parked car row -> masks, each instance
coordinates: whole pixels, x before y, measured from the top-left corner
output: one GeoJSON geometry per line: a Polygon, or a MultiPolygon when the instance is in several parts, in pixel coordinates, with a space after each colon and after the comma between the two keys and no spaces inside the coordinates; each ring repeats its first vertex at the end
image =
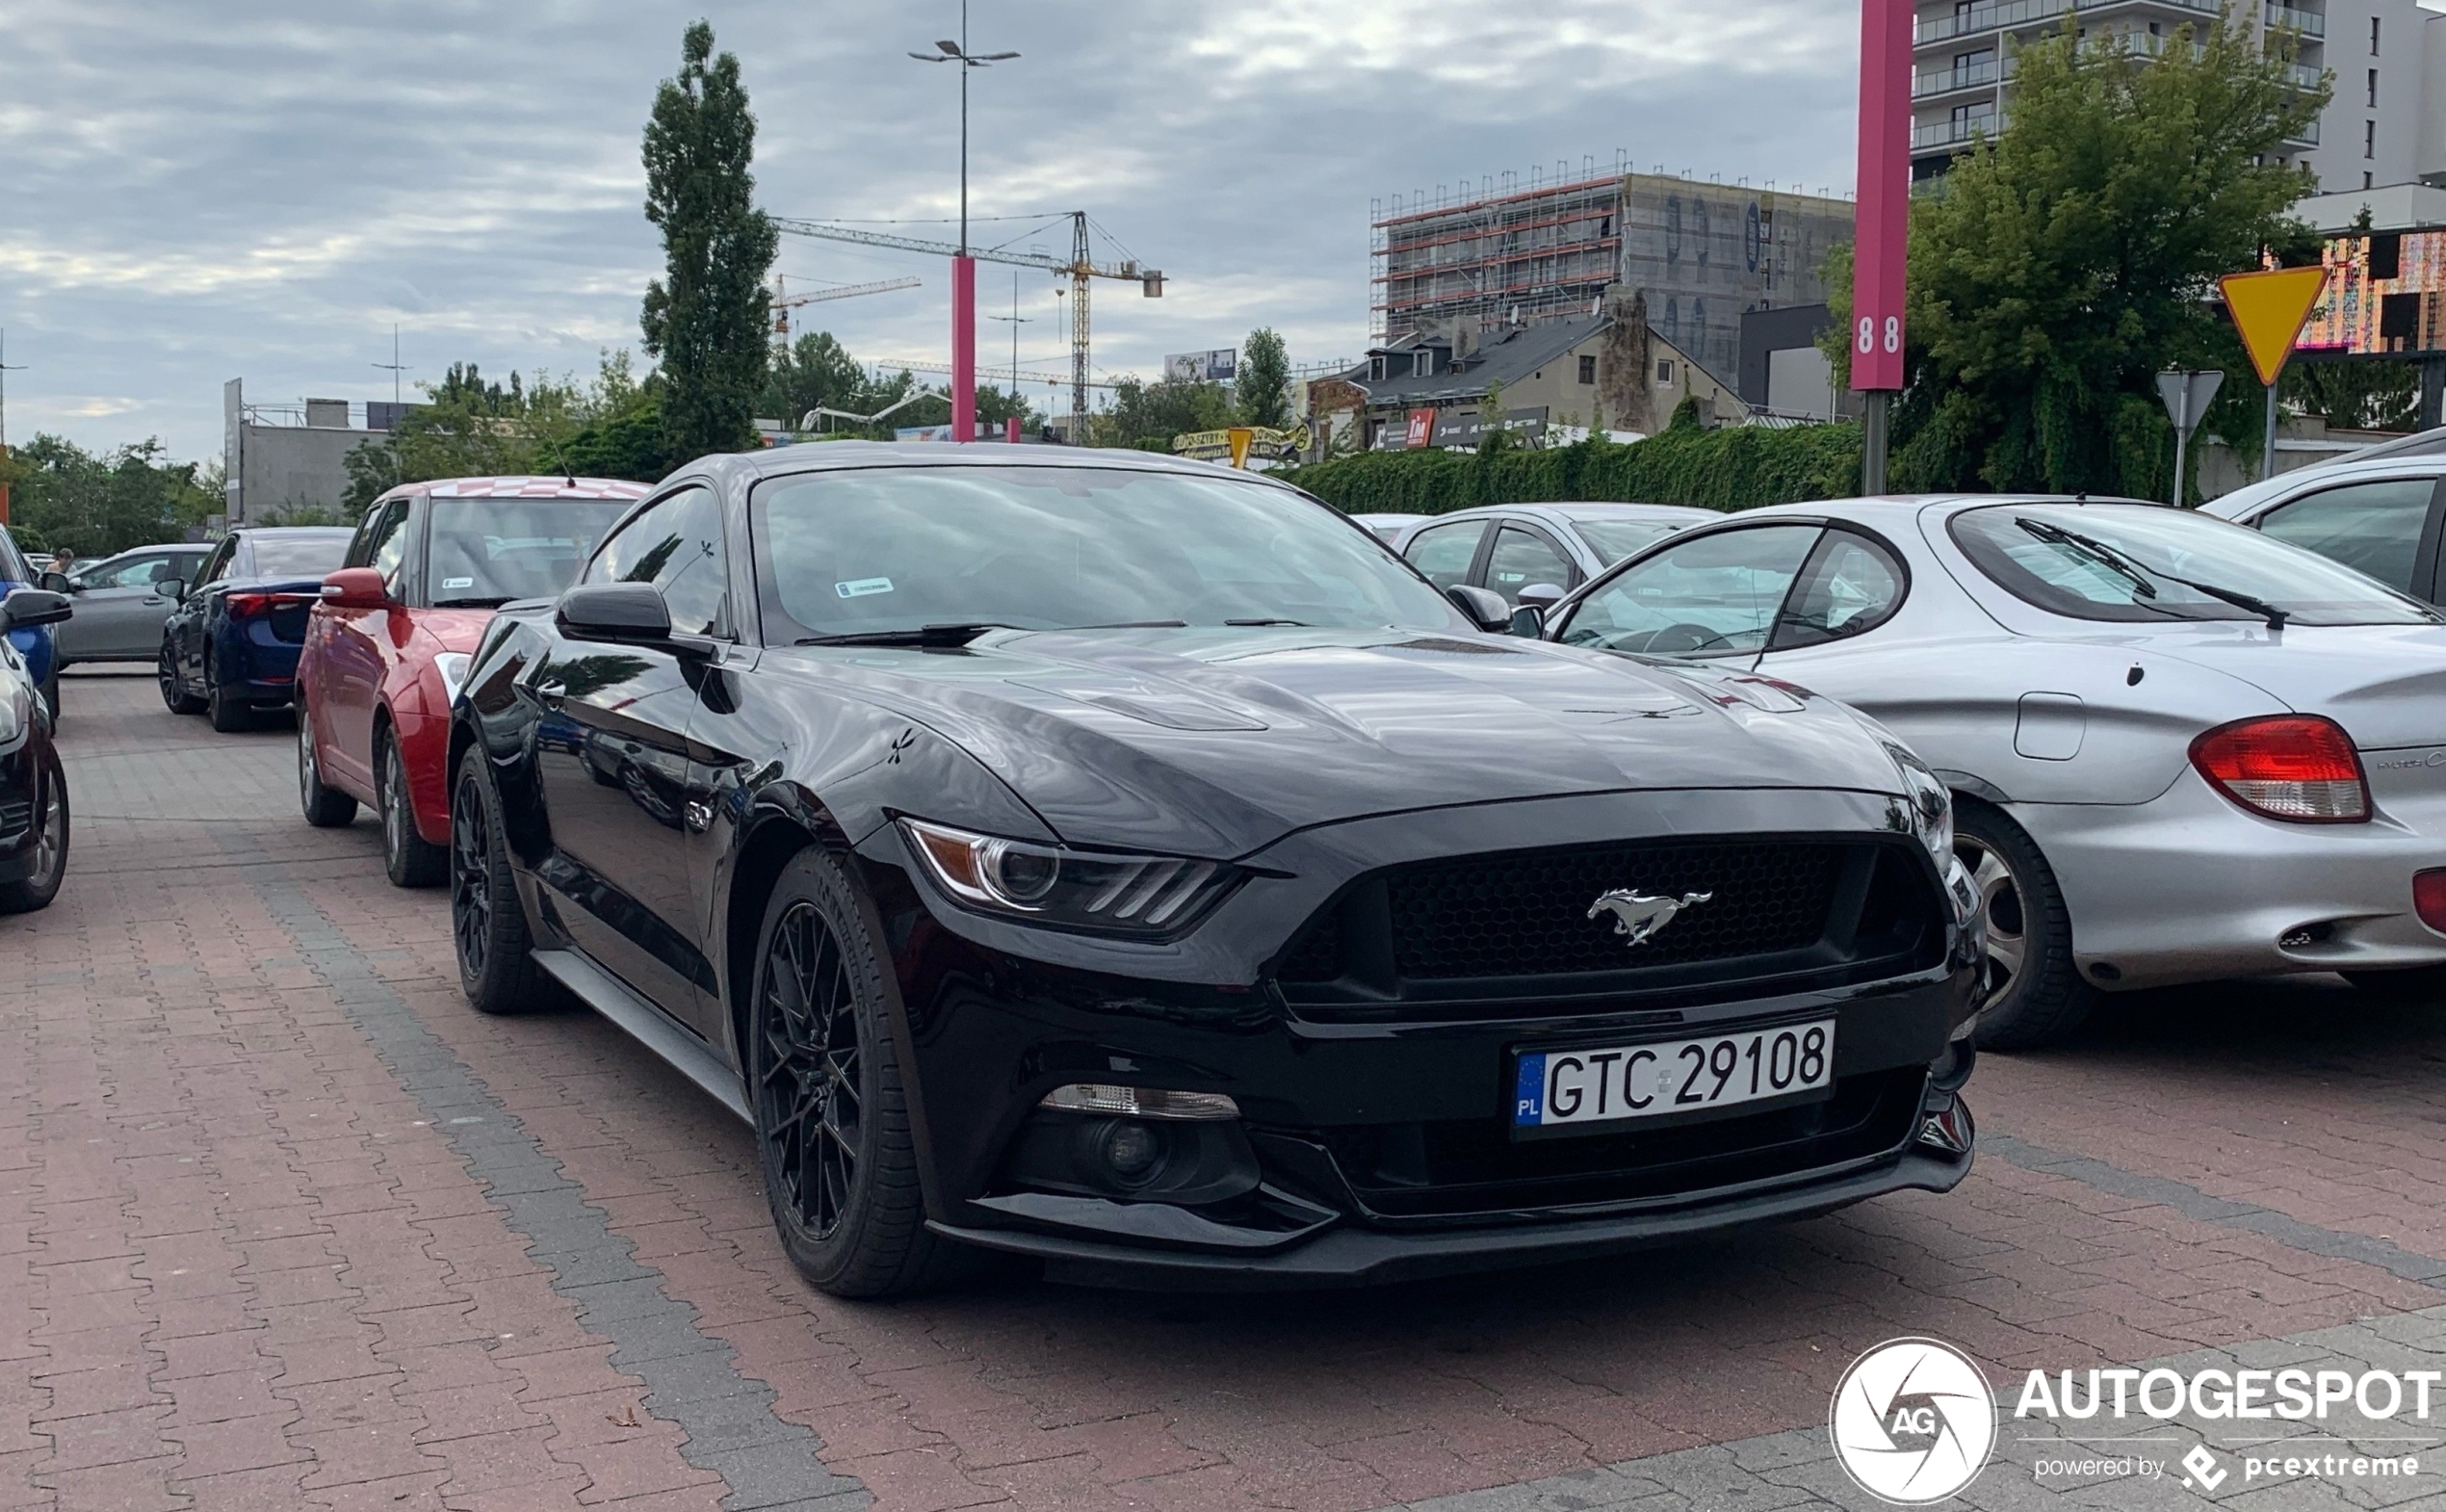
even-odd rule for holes
{"type": "Polygon", "coordinates": [[[2250,973],[2339,971],[2373,991],[2436,993],[2446,979],[2446,613],[2309,549],[2275,501],[2250,524],[2125,502],[2020,497],[1847,501],[1723,514],[1635,506],[1513,506],[1370,528],[1271,480],[1151,456],[841,444],[695,462],[654,488],[555,478],[415,483],[378,501],[312,586],[224,561],[217,594],[299,604],[294,668],[300,807],[320,826],[376,809],[392,881],[447,884],[463,992],[488,1014],[573,997],[618,1024],[753,1127],[783,1247],[818,1287],[866,1296],[932,1285],[987,1250],[1029,1255],[1073,1280],[1247,1286],[1362,1282],[1602,1252],[1961,1181],[1976,1140],[1964,1092],[1977,1051],[2050,1044],[2119,991],[2250,973]]]}

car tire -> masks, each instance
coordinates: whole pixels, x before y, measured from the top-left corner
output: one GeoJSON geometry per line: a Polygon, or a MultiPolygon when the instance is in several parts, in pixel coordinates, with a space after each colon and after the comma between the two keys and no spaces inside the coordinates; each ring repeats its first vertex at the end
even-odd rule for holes
{"type": "Polygon", "coordinates": [[[377,733],[376,799],[382,831],[384,867],[391,883],[406,889],[435,886],[447,878],[451,851],[424,840],[416,829],[409,789],[398,742],[389,730],[377,733]]]}
{"type": "Polygon", "coordinates": [[[2446,1004],[2446,965],[2417,968],[2379,971],[2350,971],[2342,974],[2356,989],[2387,1001],[2405,1004],[2446,1004]]]}
{"type": "Polygon", "coordinates": [[[256,723],[254,707],[242,697],[235,695],[218,681],[213,661],[208,654],[204,663],[205,703],[211,727],[219,733],[242,733],[252,729],[256,723]]]}
{"type": "Polygon", "coordinates": [[[0,884],[0,914],[19,914],[44,909],[54,900],[63,883],[66,868],[70,835],[68,792],[63,769],[54,755],[43,765],[34,813],[36,862],[26,877],[0,884]]]}
{"type": "Polygon", "coordinates": [[[478,1011],[496,1016],[522,1014],[555,1001],[548,979],[533,961],[532,936],[509,866],[506,832],[496,800],[480,773],[480,755],[472,749],[461,758],[454,783],[450,855],[453,939],[463,995],[478,1011]]]}
{"type": "Polygon", "coordinates": [[[166,639],[158,660],[157,678],[165,705],[172,715],[191,716],[203,712],[206,701],[188,692],[178,675],[172,647],[166,639]]]}
{"type": "Polygon", "coordinates": [[[1956,850],[1979,894],[1988,927],[1989,1000],[1981,1011],[1976,1038],[1979,1049],[2008,1052],[2040,1048],[2060,1041],[2079,1026],[2095,1007],[2099,994],[2081,978],[2073,953],[2069,917],[2057,881],[2042,851],[2013,821],[1990,805],[1965,798],[1957,804],[1956,850]]]}
{"type": "Polygon", "coordinates": [[[321,779],[319,759],[312,724],[301,700],[296,706],[299,739],[298,759],[299,796],[303,817],[310,825],[321,828],[346,827],[353,821],[359,805],[354,797],[325,786],[321,779]]]}
{"type": "Polygon", "coordinates": [[[937,1288],[962,1276],[975,1259],[971,1252],[927,1231],[906,1094],[886,1007],[885,959],[856,883],[835,859],[811,847],[789,862],[776,883],[759,928],[748,1012],[748,1092],[770,1211],[785,1252],[812,1286],[839,1297],[883,1297],[937,1288]]]}

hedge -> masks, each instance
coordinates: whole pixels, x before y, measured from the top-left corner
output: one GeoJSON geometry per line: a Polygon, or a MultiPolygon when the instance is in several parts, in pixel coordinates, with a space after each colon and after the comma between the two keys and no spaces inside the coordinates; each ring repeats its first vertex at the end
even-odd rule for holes
{"type": "Polygon", "coordinates": [[[1620,445],[1599,437],[1566,447],[1470,453],[1425,450],[1355,455],[1278,474],[1349,513],[1440,513],[1490,504],[1597,501],[1680,504],[1731,511],[1772,504],[1851,496],[1860,492],[1862,430],[1856,424],[1818,425],[1783,430],[1751,427],[1707,430],[1680,423],[1647,440],[1620,445]]]}

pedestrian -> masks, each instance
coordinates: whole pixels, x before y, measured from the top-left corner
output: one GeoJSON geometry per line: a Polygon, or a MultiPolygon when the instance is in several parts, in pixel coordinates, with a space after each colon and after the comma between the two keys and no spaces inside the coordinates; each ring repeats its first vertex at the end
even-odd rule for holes
{"type": "Polygon", "coordinates": [[[72,551],[63,547],[54,552],[50,569],[65,577],[69,574],[75,562],[76,559],[72,551]]]}

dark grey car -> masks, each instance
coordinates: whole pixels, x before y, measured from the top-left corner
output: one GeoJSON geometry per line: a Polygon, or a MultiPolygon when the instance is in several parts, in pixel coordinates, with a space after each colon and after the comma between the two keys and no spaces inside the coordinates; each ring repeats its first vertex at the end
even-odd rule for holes
{"type": "Polygon", "coordinates": [[[80,569],[68,576],[75,614],[56,631],[61,664],[125,661],[147,662],[155,659],[161,643],[164,622],[176,601],[158,591],[164,580],[194,581],[211,543],[173,543],[134,548],[80,569]]]}

